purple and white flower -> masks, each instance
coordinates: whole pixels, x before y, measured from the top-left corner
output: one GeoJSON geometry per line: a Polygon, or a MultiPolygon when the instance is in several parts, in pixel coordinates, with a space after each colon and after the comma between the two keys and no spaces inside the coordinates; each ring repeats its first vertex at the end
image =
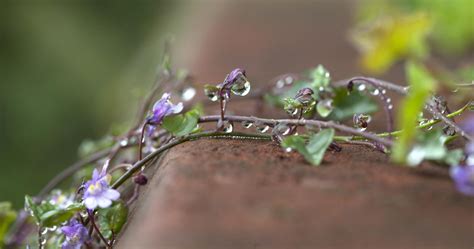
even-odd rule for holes
{"type": "Polygon", "coordinates": [[[159,125],[162,121],[164,117],[174,114],[180,113],[183,109],[183,103],[181,102],[175,105],[170,101],[171,96],[170,93],[164,93],[160,100],[157,101],[154,105],[152,109],[152,113],[147,118],[147,123],[153,125],[159,125]]]}
{"type": "Polygon", "coordinates": [[[455,185],[458,191],[466,195],[473,196],[474,196],[474,165],[468,165],[464,166],[456,165],[457,166],[452,166],[450,169],[450,174],[455,183],[455,185]]]}
{"type": "Polygon", "coordinates": [[[61,227],[61,231],[65,236],[65,240],[62,245],[62,249],[80,249],[84,243],[88,241],[89,237],[87,228],[77,221],[77,220],[73,219],[67,224],[69,225],[63,226],[61,227]]]}
{"type": "Polygon", "coordinates": [[[120,197],[120,193],[115,190],[110,188],[109,184],[111,176],[107,174],[104,167],[101,173],[95,168],[93,172],[92,179],[86,182],[84,186],[85,190],[83,200],[84,198],[84,203],[86,207],[90,210],[94,209],[98,206],[102,208],[107,208],[113,203],[111,202],[116,200],[120,197]]]}
{"type": "Polygon", "coordinates": [[[67,195],[62,193],[62,191],[58,190],[53,192],[49,201],[50,204],[58,206],[60,209],[64,209],[68,207],[69,205],[73,204],[74,200],[74,196],[72,195],[67,195]]]}

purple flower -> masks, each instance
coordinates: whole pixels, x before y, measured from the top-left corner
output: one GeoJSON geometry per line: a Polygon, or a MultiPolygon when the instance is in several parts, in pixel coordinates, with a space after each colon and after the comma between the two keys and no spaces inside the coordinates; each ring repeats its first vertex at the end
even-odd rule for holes
{"type": "Polygon", "coordinates": [[[232,87],[233,84],[237,82],[242,76],[246,77],[245,70],[238,68],[236,68],[229,73],[224,81],[221,86],[223,89],[228,90],[232,87]]]}
{"type": "Polygon", "coordinates": [[[170,100],[171,95],[168,93],[164,93],[160,100],[157,101],[153,106],[151,115],[147,118],[147,122],[152,125],[156,125],[160,124],[164,117],[181,112],[183,110],[183,106],[182,102],[178,103],[179,104],[174,105],[170,100]]]}
{"type": "Polygon", "coordinates": [[[466,195],[473,196],[474,196],[474,165],[461,166],[457,165],[456,166],[452,166],[450,169],[450,174],[455,183],[455,185],[458,191],[466,195]]]}
{"type": "Polygon", "coordinates": [[[61,231],[65,236],[65,240],[62,245],[62,249],[80,249],[83,244],[87,241],[89,240],[88,231],[86,227],[85,227],[75,219],[72,219],[69,223],[68,225],[61,227],[61,231]]]}
{"type": "Polygon", "coordinates": [[[116,200],[120,197],[120,193],[115,190],[110,188],[109,183],[110,179],[110,175],[106,174],[106,171],[103,169],[99,175],[98,169],[94,169],[92,179],[86,182],[84,186],[85,190],[83,200],[84,198],[84,203],[86,207],[90,210],[94,209],[98,206],[102,208],[106,208],[110,206],[114,200],[116,200]]]}
{"type": "Polygon", "coordinates": [[[464,131],[468,134],[474,134],[474,115],[470,115],[465,119],[462,121],[461,121],[460,125],[463,130],[464,131]]]}

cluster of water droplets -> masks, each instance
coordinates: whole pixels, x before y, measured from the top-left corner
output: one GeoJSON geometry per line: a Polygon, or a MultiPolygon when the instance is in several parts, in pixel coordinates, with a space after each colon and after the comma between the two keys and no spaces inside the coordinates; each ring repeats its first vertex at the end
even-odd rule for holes
{"type": "Polygon", "coordinates": [[[386,89],[380,88],[381,87],[376,87],[362,83],[357,85],[357,90],[360,92],[367,92],[371,95],[374,96],[378,96],[383,103],[385,104],[387,109],[392,110],[393,108],[392,99],[385,94],[387,93],[386,89]]]}
{"type": "Polygon", "coordinates": [[[252,127],[255,127],[255,130],[260,133],[265,133],[269,130],[270,126],[262,122],[258,121],[255,121],[245,120],[241,122],[242,127],[246,129],[248,129],[252,127]]]}
{"type": "Polygon", "coordinates": [[[284,86],[289,86],[293,84],[294,80],[294,78],[292,76],[288,75],[285,76],[276,81],[275,87],[279,89],[286,87],[284,86]]]}

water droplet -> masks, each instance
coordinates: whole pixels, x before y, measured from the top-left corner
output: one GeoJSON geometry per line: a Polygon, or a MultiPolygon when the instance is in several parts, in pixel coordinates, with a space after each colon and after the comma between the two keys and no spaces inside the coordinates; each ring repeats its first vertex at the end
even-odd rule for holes
{"type": "Polygon", "coordinates": [[[283,139],[283,137],[289,135],[292,129],[291,128],[291,127],[284,123],[280,123],[274,127],[272,131],[272,139],[277,142],[280,143],[283,139]]]}
{"type": "Polygon", "coordinates": [[[276,87],[279,88],[283,88],[285,84],[286,83],[282,80],[278,80],[276,83],[276,87]]]}
{"type": "Polygon", "coordinates": [[[128,144],[128,140],[129,139],[125,138],[121,140],[119,144],[120,144],[121,147],[126,147],[128,144]]]}
{"type": "Polygon", "coordinates": [[[393,105],[391,104],[386,107],[390,110],[393,109],[393,105]]]}
{"type": "Polygon", "coordinates": [[[217,86],[209,85],[205,85],[204,88],[204,92],[207,97],[212,101],[214,102],[218,100],[219,98],[219,88],[217,86]]]}
{"type": "Polygon", "coordinates": [[[269,126],[265,124],[260,122],[256,122],[255,125],[257,131],[261,133],[264,133],[268,131],[269,130],[269,126]]]}
{"type": "Polygon", "coordinates": [[[227,133],[231,133],[233,130],[233,124],[230,122],[226,120],[225,122],[224,120],[223,127],[223,132],[227,133]]]}
{"type": "Polygon", "coordinates": [[[293,82],[293,78],[291,76],[287,76],[285,79],[285,83],[288,85],[291,85],[293,82]]]}
{"type": "Polygon", "coordinates": [[[380,90],[378,88],[374,88],[370,90],[370,94],[374,96],[376,96],[380,94],[380,90]]]}
{"type": "Polygon", "coordinates": [[[456,130],[451,126],[447,125],[443,128],[444,135],[445,133],[448,136],[454,136],[456,134],[456,130]]]}
{"type": "Polygon", "coordinates": [[[285,147],[285,152],[289,153],[292,152],[292,148],[288,147],[286,149],[285,147]]]}
{"type": "Polygon", "coordinates": [[[384,101],[387,103],[391,103],[391,98],[388,98],[384,101]]]}
{"type": "Polygon", "coordinates": [[[250,128],[253,124],[253,122],[246,120],[245,121],[241,121],[243,122],[241,123],[244,128],[250,128]]]}
{"type": "Polygon", "coordinates": [[[40,231],[41,236],[42,235],[46,235],[48,232],[48,228],[41,228],[40,231]]]}
{"type": "Polygon", "coordinates": [[[366,90],[366,85],[364,84],[360,84],[357,89],[359,90],[357,91],[362,91],[366,90]]]}
{"type": "Polygon", "coordinates": [[[316,107],[317,111],[321,117],[327,117],[332,111],[334,109],[333,104],[333,100],[331,99],[324,99],[318,103],[316,107]]]}
{"type": "Polygon", "coordinates": [[[371,116],[367,114],[354,114],[353,119],[353,121],[354,127],[358,128],[360,131],[364,131],[367,129],[368,125],[371,121],[371,116]]]}
{"type": "Polygon", "coordinates": [[[296,116],[298,114],[299,110],[299,108],[297,108],[290,106],[292,107],[287,107],[286,112],[287,110],[287,113],[291,116],[296,116]]]}
{"type": "Polygon", "coordinates": [[[386,94],[386,90],[384,89],[383,88],[381,92],[384,96],[386,94]]]}
{"type": "Polygon", "coordinates": [[[196,89],[192,87],[188,87],[184,89],[183,90],[181,94],[181,97],[183,101],[189,101],[193,99],[196,93],[196,89]]]}
{"type": "Polygon", "coordinates": [[[453,93],[457,93],[459,90],[459,88],[456,88],[451,91],[453,93]]]}
{"type": "Polygon", "coordinates": [[[232,86],[231,89],[232,93],[239,96],[245,96],[250,92],[251,86],[250,82],[247,79],[243,74],[241,74],[232,86]]]}

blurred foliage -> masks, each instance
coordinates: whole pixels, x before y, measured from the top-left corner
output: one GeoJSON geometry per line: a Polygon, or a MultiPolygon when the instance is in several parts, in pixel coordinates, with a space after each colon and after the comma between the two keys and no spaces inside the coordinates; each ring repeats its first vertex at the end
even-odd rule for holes
{"type": "Polygon", "coordinates": [[[392,159],[399,163],[405,163],[407,155],[417,134],[416,124],[419,113],[423,111],[426,99],[435,91],[437,85],[435,80],[422,65],[412,62],[408,62],[406,65],[407,80],[410,85],[410,90],[407,96],[402,100],[401,105],[397,114],[397,128],[402,131],[399,138],[394,145],[393,150],[392,159]]]}
{"type": "Polygon", "coordinates": [[[163,20],[169,17],[176,7],[171,1],[8,1],[3,3],[0,12],[0,117],[0,200],[12,200],[15,206],[21,206],[24,193],[34,194],[61,169],[73,162],[77,158],[76,149],[84,138],[98,138],[109,131],[112,123],[127,122],[133,113],[140,97],[152,82],[161,49],[160,32],[163,20]]]}
{"type": "Polygon", "coordinates": [[[352,37],[362,55],[362,66],[371,73],[383,73],[394,63],[401,59],[412,58],[422,58],[427,55],[427,49],[432,43],[435,52],[447,56],[459,56],[474,48],[474,9],[472,0],[366,0],[362,0],[359,5],[357,17],[358,27],[352,31],[352,37]]]}

